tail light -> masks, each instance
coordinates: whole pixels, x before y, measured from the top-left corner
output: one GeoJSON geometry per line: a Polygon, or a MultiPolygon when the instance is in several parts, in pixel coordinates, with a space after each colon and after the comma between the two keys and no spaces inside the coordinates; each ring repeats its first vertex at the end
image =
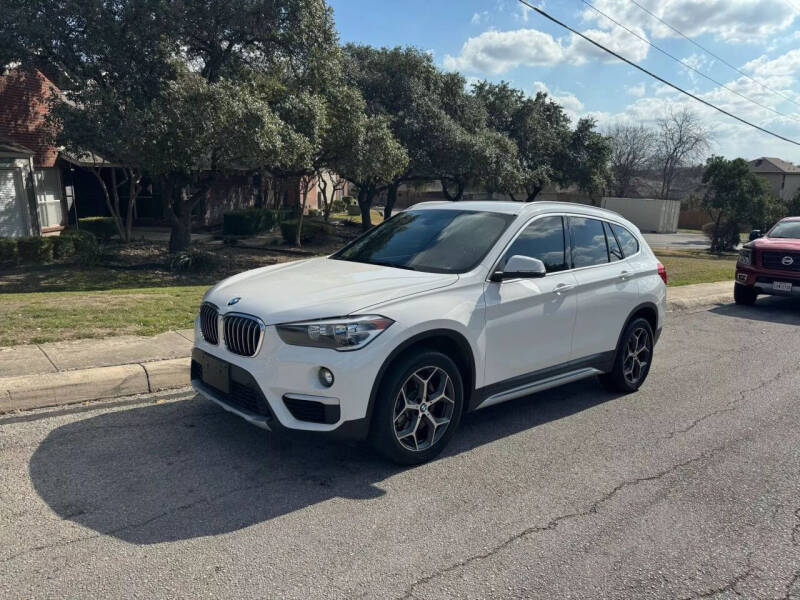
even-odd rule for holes
{"type": "Polygon", "coordinates": [[[659,262],[658,265],[658,274],[666,285],[668,281],[668,278],[666,269],[664,265],[659,262]]]}

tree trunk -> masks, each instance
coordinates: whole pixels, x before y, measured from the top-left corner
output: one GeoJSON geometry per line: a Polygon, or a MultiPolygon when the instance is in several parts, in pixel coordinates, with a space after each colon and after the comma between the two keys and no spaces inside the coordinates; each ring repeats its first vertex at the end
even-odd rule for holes
{"type": "Polygon", "coordinates": [[[534,201],[543,188],[543,186],[539,185],[535,185],[528,193],[527,197],[525,202],[530,202],[534,201]]]}
{"type": "Polygon", "coordinates": [[[448,185],[448,178],[442,178],[441,181],[442,191],[445,197],[450,201],[460,201],[463,195],[464,187],[463,182],[459,179],[451,179],[457,184],[457,189],[455,194],[451,194],[448,185]]]}
{"type": "Polygon", "coordinates": [[[387,195],[386,204],[384,208],[384,220],[388,219],[392,216],[392,212],[396,203],[397,198],[397,194],[400,183],[396,182],[389,185],[387,189],[387,195]]]}
{"type": "Polygon", "coordinates": [[[367,231],[372,227],[371,218],[371,207],[374,196],[374,190],[370,190],[359,188],[358,197],[358,203],[361,211],[362,223],[362,231],[367,231]]]}
{"type": "Polygon", "coordinates": [[[189,249],[191,241],[191,205],[189,199],[188,190],[185,185],[177,186],[166,177],[161,184],[162,195],[169,223],[171,228],[168,249],[170,253],[176,253],[189,249]]]}
{"type": "Polygon", "coordinates": [[[138,199],[140,176],[132,169],[128,171],[129,195],[129,199],[127,211],[127,216],[125,225],[126,229],[126,241],[131,241],[132,237],[132,225],[134,217],[134,213],[137,197],[138,199]]]}
{"type": "Polygon", "coordinates": [[[302,246],[302,229],[306,204],[311,181],[311,177],[302,177],[299,179],[300,193],[300,200],[298,214],[298,222],[296,232],[295,244],[298,248],[302,246]]]}
{"type": "MultiPolygon", "coordinates": [[[[102,172],[100,168],[93,167],[89,168],[97,180],[103,192],[107,208],[114,222],[121,241],[125,241],[125,229],[120,217],[119,212],[115,208],[111,198],[111,193],[102,177],[102,172]]],[[[116,194],[116,180],[113,174],[114,170],[112,168],[113,188],[113,193],[116,194]]]]}

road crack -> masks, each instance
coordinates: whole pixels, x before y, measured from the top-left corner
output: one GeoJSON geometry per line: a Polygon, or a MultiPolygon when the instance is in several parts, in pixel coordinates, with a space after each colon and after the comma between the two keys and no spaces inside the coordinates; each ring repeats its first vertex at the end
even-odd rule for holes
{"type": "Polygon", "coordinates": [[[692,464],[709,458],[726,448],[729,444],[723,444],[694,457],[673,465],[652,475],[639,477],[622,482],[593,502],[585,510],[568,513],[553,518],[544,525],[532,526],[524,529],[499,543],[487,551],[473,555],[416,580],[409,585],[399,600],[409,600],[415,597],[414,592],[416,588],[449,573],[470,565],[475,562],[490,558],[517,541],[542,532],[555,530],[559,524],[565,521],[595,515],[602,505],[609,501],[626,488],[636,486],[642,483],[656,481],[692,464]]]}

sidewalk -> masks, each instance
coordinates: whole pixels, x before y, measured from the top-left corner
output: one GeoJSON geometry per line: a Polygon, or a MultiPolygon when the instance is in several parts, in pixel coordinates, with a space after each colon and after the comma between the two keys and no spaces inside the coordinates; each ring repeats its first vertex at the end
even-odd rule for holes
{"type": "Polygon", "coordinates": [[[0,413],[11,411],[45,407],[152,392],[189,385],[189,359],[193,342],[193,329],[163,333],[154,337],[124,336],[102,339],[88,339],[0,348],[0,413]]]}
{"type": "MultiPolygon", "coordinates": [[[[188,386],[190,382],[189,374],[190,356],[193,343],[193,329],[165,333],[152,337],[126,336],[102,339],[90,339],[0,348],[0,413],[140,394],[188,386]]],[[[668,288],[667,310],[671,312],[695,309],[710,305],[733,302],[733,281],[722,282],[668,288]]]]}

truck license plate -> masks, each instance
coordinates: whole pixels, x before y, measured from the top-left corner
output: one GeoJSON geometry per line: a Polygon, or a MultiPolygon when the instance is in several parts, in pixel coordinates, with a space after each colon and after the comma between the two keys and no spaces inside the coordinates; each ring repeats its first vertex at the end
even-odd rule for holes
{"type": "Polygon", "coordinates": [[[791,293],[792,289],[792,282],[785,282],[773,281],[773,287],[774,291],[787,292],[791,293]]]}

